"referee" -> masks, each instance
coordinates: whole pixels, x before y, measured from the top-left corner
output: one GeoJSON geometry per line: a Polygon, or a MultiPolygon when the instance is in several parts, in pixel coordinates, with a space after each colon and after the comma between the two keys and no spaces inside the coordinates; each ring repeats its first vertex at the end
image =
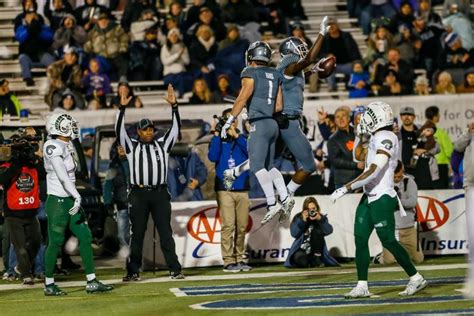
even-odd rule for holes
{"type": "Polygon", "coordinates": [[[172,84],[168,88],[166,101],[172,106],[172,126],[163,137],[157,140],[154,139],[155,134],[154,125],[150,119],[141,119],[137,125],[138,140],[129,138],[125,128],[125,110],[129,100],[125,95],[120,101],[120,108],[116,120],[116,134],[119,142],[125,149],[130,168],[130,180],[131,188],[129,196],[131,229],[130,255],[127,261],[127,275],[123,278],[123,282],[140,280],[139,271],[142,261],[143,242],[150,211],[160,238],[160,246],[169,269],[171,279],[184,279],[175,250],[175,244],[170,223],[171,217],[171,208],[170,197],[167,186],[168,156],[179,135],[181,125],[176,98],[172,84]]]}

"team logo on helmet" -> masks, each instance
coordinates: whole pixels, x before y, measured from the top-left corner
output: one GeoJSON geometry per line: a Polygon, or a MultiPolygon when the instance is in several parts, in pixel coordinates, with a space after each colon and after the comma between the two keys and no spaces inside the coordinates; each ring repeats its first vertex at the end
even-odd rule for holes
{"type": "Polygon", "coordinates": [[[286,56],[290,54],[294,54],[298,55],[301,59],[305,58],[309,51],[306,43],[300,39],[296,37],[291,37],[282,42],[282,43],[279,48],[280,53],[282,57],[286,56]]]}

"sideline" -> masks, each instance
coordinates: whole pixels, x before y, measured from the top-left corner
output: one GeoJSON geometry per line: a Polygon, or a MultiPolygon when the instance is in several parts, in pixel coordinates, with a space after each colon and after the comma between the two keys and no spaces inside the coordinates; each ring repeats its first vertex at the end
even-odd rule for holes
{"type": "MultiPolygon", "coordinates": [[[[131,283],[129,284],[162,283],[174,283],[181,282],[204,281],[233,280],[244,280],[262,278],[273,278],[295,276],[311,276],[326,275],[330,274],[335,275],[352,274],[356,272],[355,268],[341,270],[339,269],[323,269],[314,271],[296,271],[282,272],[242,273],[227,275],[229,274],[196,276],[189,276],[182,280],[172,280],[167,277],[152,278],[131,283]]],[[[429,265],[416,267],[420,271],[449,270],[468,268],[469,264],[467,263],[463,263],[459,264],[429,265]]],[[[0,285],[0,291],[16,290],[35,289],[43,288],[43,283],[37,283],[36,285],[30,286],[19,284],[4,284],[0,285]]],[[[384,267],[370,268],[368,273],[387,272],[402,272],[403,268],[396,266],[398,267],[384,267]]],[[[85,281],[72,281],[68,282],[57,282],[58,286],[63,288],[85,286],[85,281]]],[[[122,279],[100,280],[106,284],[128,284],[121,281],[122,279]]]]}

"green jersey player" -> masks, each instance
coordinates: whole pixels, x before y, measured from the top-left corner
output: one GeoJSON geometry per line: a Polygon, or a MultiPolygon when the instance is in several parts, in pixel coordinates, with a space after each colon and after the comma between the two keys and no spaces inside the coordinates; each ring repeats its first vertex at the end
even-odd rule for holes
{"type": "Polygon", "coordinates": [[[92,235],[87,223],[84,211],[81,207],[81,197],[75,186],[75,175],[76,165],[72,155],[74,150],[71,140],[78,137],[78,131],[77,122],[68,114],[62,113],[52,115],[49,119],[47,125],[47,131],[50,139],[44,143],[44,163],[47,174],[47,198],[45,207],[48,218],[48,244],[45,254],[45,282],[44,295],[49,296],[58,296],[68,294],[55,285],[53,275],[57,257],[64,242],[66,228],[68,227],[79,241],[80,254],[84,265],[87,279],[86,293],[104,292],[112,290],[113,288],[98,281],[95,275],[95,269],[91,244],[92,240],[92,235]]]}
{"type": "Polygon", "coordinates": [[[396,191],[394,189],[394,171],[396,167],[400,149],[397,137],[392,131],[393,125],[393,113],[391,107],[383,102],[372,102],[368,106],[361,120],[361,128],[372,134],[368,148],[365,170],[361,175],[344,186],[334,191],[330,198],[334,202],[348,192],[363,187],[364,194],[357,208],[355,217],[354,232],[356,251],[356,264],[358,280],[357,286],[344,296],[348,298],[371,297],[368,287],[368,269],[370,261],[369,246],[369,238],[374,228],[383,246],[391,252],[410,278],[405,290],[398,294],[402,296],[409,296],[413,295],[427,286],[426,280],[418,273],[407,252],[395,238],[395,222],[394,213],[399,207],[396,191]]]}

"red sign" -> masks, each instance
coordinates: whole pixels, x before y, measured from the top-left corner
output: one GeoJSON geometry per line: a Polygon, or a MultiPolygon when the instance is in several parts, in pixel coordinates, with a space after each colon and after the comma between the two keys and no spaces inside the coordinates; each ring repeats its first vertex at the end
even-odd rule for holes
{"type": "Polygon", "coordinates": [[[437,229],[444,225],[448,221],[449,217],[449,210],[447,206],[442,202],[438,200],[431,197],[425,196],[418,196],[418,199],[426,199],[427,203],[425,209],[422,210],[419,203],[417,204],[416,208],[418,221],[423,231],[432,231],[437,229]]]}

